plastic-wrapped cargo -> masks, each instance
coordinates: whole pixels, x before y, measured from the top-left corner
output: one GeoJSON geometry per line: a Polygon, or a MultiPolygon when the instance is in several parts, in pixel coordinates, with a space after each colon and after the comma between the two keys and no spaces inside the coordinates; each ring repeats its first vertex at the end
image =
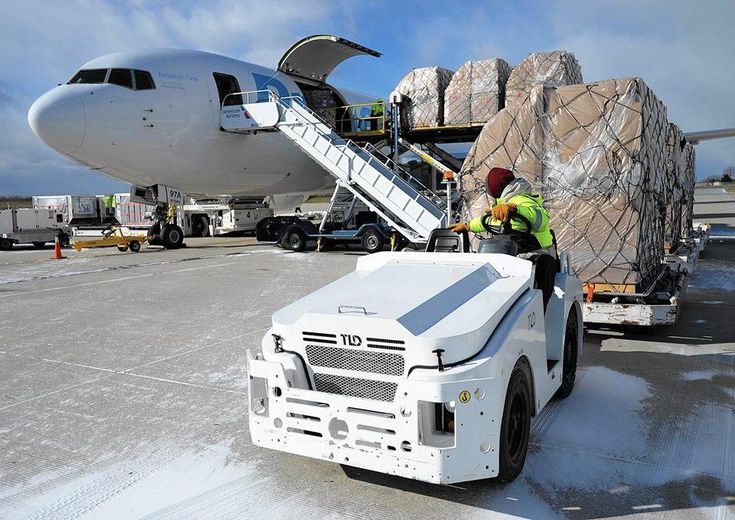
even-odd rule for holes
{"type": "Polygon", "coordinates": [[[683,187],[685,180],[685,172],[683,152],[686,142],[684,135],[680,128],[673,123],[669,123],[667,142],[666,175],[666,207],[664,232],[667,249],[670,251],[676,248],[681,238],[682,201],[684,200],[683,187]]]}
{"type": "Polygon", "coordinates": [[[574,54],[563,50],[556,50],[542,53],[532,53],[512,70],[506,85],[506,93],[505,106],[512,108],[518,104],[522,103],[533,87],[540,85],[551,87],[579,84],[583,82],[581,68],[574,54]]]}
{"type": "Polygon", "coordinates": [[[691,144],[687,142],[682,151],[681,157],[683,178],[682,185],[682,189],[683,199],[682,204],[681,231],[682,237],[690,237],[693,229],[693,221],[694,191],[696,179],[695,160],[695,147],[691,144]]]}
{"type": "Polygon", "coordinates": [[[666,107],[639,77],[554,88],[544,123],[546,130],[543,169],[543,181],[547,204],[560,247],[571,253],[577,274],[584,281],[615,286],[626,285],[643,289],[659,274],[663,258],[666,160],[666,144],[668,129],[666,107]]]}
{"type": "Polygon", "coordinates": [[[458,125],[474,123],[485,123],[504,106],[505,94],[505,86],[511,71],[510,65],[503,59],[498,58],[492,59],[466,62],[453,75],[444,95],[444,125],[458,125]]]}
{"type": "Polygon", "coordinates": [[[630,78],[554,88],[535,87],[516,108],[505,108],[488,122],[473,146],[461,172],[461,185],[471,217],[480,215],[489,204],[486,196],[480,195],[487,171],[494,166],[510,168],[519,176],[526,178],[544,197],[560,249],[571,253],[575,271],[582,281],[611,286],[615,291],[646,287],[658,273],[663,259],[663,213],[666,193],[665,184],[666,141],[668,130],[665,107],[641,79],[630,78]]]}
{"type": "Polygon", "coordinates": [[[395,90],[405,97],[401,112],[402,126],[411,128],[438,127],[443,125],[444,107],[444,93],[451,80],[453,72],[443,68],[434,66],[413,69],[401,79],[395,90]]]}
{"type": "Polygon", "coordinates": [[[544,130],[541,123],[547,107],[551,89],[541,86],[533,88],[528,96],[514,109],[503,109],[486,123],[470,150],[459,173],[459,186],[463,196],[464,218],[469,219],[483,214],[485,208],[491,206],[493,201],[486,192],[485,181],[488,171],[493,167],[503,167],[528,180],[537,190],[541,189],[542,173],[541,163],[544,152],[544,130]]]}

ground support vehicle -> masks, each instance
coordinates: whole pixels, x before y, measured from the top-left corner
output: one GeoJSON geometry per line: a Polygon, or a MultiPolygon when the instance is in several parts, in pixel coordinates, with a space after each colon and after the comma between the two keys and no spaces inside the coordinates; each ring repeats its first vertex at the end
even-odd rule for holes
{"type": "Polygon", "coordinates": [[[133,252],[139,252],[143,243],[145,243],[147,239],[146,235],[126,234],[123,228],[116,226],[104,231],[101,238],[97,238],[82,240],[72,240],[71,245],[78,251],[87,248],[107,247],[116,246],[121,253],[129,250],[133,252]]]}
{"type": "Polygon", "coordinates": [[[249,426],[254,445],[420,480],[442,484],[497,477],[505,482],[516,478],[524,465],[532,418],[555,395],[565,398],[573,389],[577,357],[582,347],[581,284],[571,273],[568,261],[563,254],[555,275],[555,286],[545,311],[541,291],[534,286],[535,262],[500,253],[469,253],[463,239],[444,229],[430,235],[426,252],[383,252],[359,258],[356,271],[275,312],[271,328],[262,339],[262,353],[249,352],[249,426]]]}
{"type": "Polygon", "coordinates": [[[234,233],[252,232],[256,230],[257,223],[263,219],[273,216],[273,211],[260,201],[229,199],[231,200],[201,200],[181,206],[177,212],[178,221],[186,236],[202,237],[207,236],[216,236],[234,233]]]}
{"type": "Polygon", "coordinates": [[[57,236],[63,245],[67,245],[69,240],[68,233],[69,229],[65,222],[63,213],[52,209],[18,208],[0,210],[0,250],[10,250],[16,244],[26,243],[31,244],[38,248],[44,247],[47,242],[53,242],[57,236]]]}
{"type": "Polygon", "coordinates": [[[386,244],[392,243],[394,246],[398,243],[396,233],[386,226],[378,223],[372,223],[364,224],[357,228],[342,229],[338,228],[334,229],[327,227],[321,230],[308,220],[300,219],[285,228],[279,240],[279,245],[300,253],[305,250],[310,241],[315,243],[317,251],[326,250],[338,244],[359,244],[365,252],[374,253],[383,250],[386,244]]]}

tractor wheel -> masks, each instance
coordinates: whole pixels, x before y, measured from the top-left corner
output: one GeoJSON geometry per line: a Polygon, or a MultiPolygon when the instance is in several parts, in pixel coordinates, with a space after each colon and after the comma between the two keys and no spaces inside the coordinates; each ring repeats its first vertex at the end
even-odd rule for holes
{"type": "Polygon", "coordinates": [[[167,224],[162,226],[160,236],[164,246],[167,249],[177,249],[183,246],[184,235],[182,230],[179,226],[172,224],[167,224]]]}
{"type": "Polygon", "coordinates": [[[209,232],[209,226],[208,217],[200,215],[196,215],[192,217],[192,222],[191,227],[192,231],[192,235],[196,237],[204,237],[208,236],[209,232]]]}
{"type": "Polygon", "coordinates": [[[307,238],[305,234],[302,230],[298,228],[293,228],[288,234],[286,242],[288,246],[292,251],[299,252],[303,252],[306,248],[307,242],[307,238]]]}
{"type": "Polygon", "coordinates": [[[367,229],[362,237],[362,246],[363,250],[369,253],[374,253],[380,251],[384,248],[384,238],[377,230],[373,229],[367,229]]]}
{"type": "Polygon", "coordinates": [[[578,321],[576,309],[573,308],[569,314],[565,330],[564,342],[562,382],[555,395],[559,398],[567,398],[571,393],[574,386],[576,375],[578,348],[578,321]]]}
{"type": "Polygon", "coordinates": [[[519,475],[524,465],[530,436],[530,428],[532,409],[530,383],[522,367],[516,365],[511,376],[506,395],[500,432],[499,459],[499,472],[497,478],[500,482],[511,482],[519,475]]]}
{"type": "Polygon", "coordinates": [[[0,250],[4,251],[8,251],[12,249],[13,245],[13,243],[11,239],[5,238],[0,238],[0,250]]]}
{"type": "Polygon", "coordinates": [[[135,252],[139,252],[141,248],[141,246],[140,242],[136,241],[132,241],[129,243],[129,247],[130,251],[135,252]]]}
{"type": "Polygon", "coordinates": [[[124,246],[118,245],[117,247],[118,251],[122,252],[126,252],[128,250],[128,246],[124,246]]]}

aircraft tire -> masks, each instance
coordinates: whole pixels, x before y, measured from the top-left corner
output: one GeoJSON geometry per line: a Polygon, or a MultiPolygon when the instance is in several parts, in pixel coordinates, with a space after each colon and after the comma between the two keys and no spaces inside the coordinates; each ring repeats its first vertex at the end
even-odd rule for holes
{"type": "Polygon", "coordinates": [[[166,249],[178,249],[182,246],[184,239],[184,234],[182,230],[179,226],[172,224],[166,224],[161,227],[160,237],[166,249]]]}

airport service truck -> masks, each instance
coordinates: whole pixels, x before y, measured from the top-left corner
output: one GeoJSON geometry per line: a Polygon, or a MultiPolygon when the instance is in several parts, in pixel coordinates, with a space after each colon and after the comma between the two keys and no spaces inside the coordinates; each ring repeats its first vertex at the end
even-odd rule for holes
{"type": "Polygon", "coordinates": [[[14,244],[21,244],[26,243],[31,244],[40,249],[48,242],[53,242],[58,235],[62,243],[68,243],[68,227],[63,213],[55,210],[26,208],[0,210],[0,250],[11,250],[14,244]]]}
{"type": "Polygon", "coordinates": [[[525,259],[493,251],[493,244],[481,244],[479,253],[470,253],[466,239],[447,230],[435,230],[430,236],[425,252],[382,252],[361,257],[354,272],[275,312],[259,353],[249,352],[249,428],[254,445],[433,483],[445,484],[489,478],[511,481],[521,472],[526,456],[532,416],[540,411],[553,397],[567,397],[574,386],[577,357],[582,347],[582,289],[564,253],[556,262],[554,286],[546,305],[534,279],[539,258],[525,259]]]}

